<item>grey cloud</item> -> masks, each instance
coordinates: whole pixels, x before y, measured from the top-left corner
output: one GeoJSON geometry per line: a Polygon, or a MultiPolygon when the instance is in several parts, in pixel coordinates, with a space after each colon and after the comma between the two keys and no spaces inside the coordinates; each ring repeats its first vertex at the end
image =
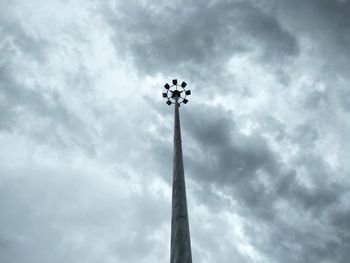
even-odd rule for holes
{"type": "Polygon", "coordinates": [[[307,124],[305,124],[297,127],[293,137],[296,143],[303,147],[307,147],[308,148],[314,146],[319,136],[317,129],[311,125],[307,124]]]}
{"type": "MultiPolygon", "coordinates": [[[[211,166],[214,170],[210,176],[207,171],[197,172],[194,174],[201,175],[201,179],[207,179],[212,178],[216,180],[224,180],[223,183],[237,182],[242,178],[248,178],[258,170],[263,168],[274,171],[276,166],[273,153],[269,149],[264,139],[255,134],[250,136],[243,135],[239,132],[232,119],[232,113],[226,112],[219,108],[205,107],[201,106],[201,110],[193,112],[201,112],[200,116],[191,114],[184,121],[184,128],[195,141],[196,145],[201,148],[201,154],[208,154],[209,159],[213,160],[213,166],[211,166]],[[202,177],[208,173],[208,177],[202,177]]],[[[194,156],[187,156],[192,160],[194,161],[194,156]]]]}
{"type": "Polygon", "coordinates": [[[1,37],[0,50],[2,57],[0,60],[0,64],[5,59],[11,60],[12,56],[16,56],[18,52],[26,55],[32,60],[38,61],[42,63],[45,61],[49,46],[49,41],[45,39],[39,37],[26,31],[21,24],[21,21],[11,12],[12,8],[16,8],[14,3],[8,3],[6,4],[0,3],[1,10],[0,25],[0,33],[1,37]]]}
{"type": "Polygon", "coordinates": [[[348,209],[340,209],[334,213],[331,217],[331,221],[334,226],[341,227],[343,231],[342,230],[343,234],[349,237],[350,229],[350,224],[348,219],[350,218],[350,210],[348,209]]]}
{"type": "Polygon", "coordinates": [[[305,108],[314,108],[321,107],[330,100],[327,98],[327,94],[326,94],[323,92],[317,91],[313,91],[306,99],[305,104],[305,108]]]}
{"type": "Polygon", "coordinates": [[[81,141],[81,135],[85,133],[85,138],[90,136],[83,129],[84,123],[72,112],[68,109],[62,100],[61,96],[58,91],[48,89],[38,84],[34,89],[25,85],[23,81],[19,80],[19,74],[15,74],[15,69],[13,65],[7,65],[0,68],[0,93],[2,114],[0,127],[4,130],[12,131],[15,130],[25,133],[30,119],[34,118],[37,126],[42,125],[41,129],[35,128],[30,132],[33,139],[40,143],[48,142],[58,146],[67,146],[67,144],[72,144],[84,148],[89,152],[92,151],[91,147],[85,147],[81,141]],[[66,137],[62,132],[69,134],[73,131],[79,131],[79,137],[70,136],[66,137]]]}
{"type": "MultiPolygon", "coordinates": [[[[21,67],[21,62],[27,60],[36,61],[39,65],[44,64],[48,53],[52,48],[47,40],[38,36],[30,35],[23,27],[18,19],[10,12],[6,13],[2,11],[3,15],[0,20],[0,31],[3,37],[0,47],[0,52],[2,56],[0,60],[0,105],[1,113],[0,129],[7,131],[13,131],[25,133],[29,133],[32,139],[40,143],[47,143],[61,147],[65,147],[69,144],[78,147],[84,148],[88,153],[93,154],[94,150],[92,145],[86,145],[83,141],[89,140],[90,135],[84,127],[85,123],[72,111],[67,107],[62,96],[57,88],[50,86],[46,86],[38,81],[30,86],[27,80],[30,79],[35,82],[33,74],[30,68],[25,67],[21,67]],[[71,131],[75,131],[80,134],[77,136],[72,135],[71,131]]],[[[85,76],[76,79],[70,80],[72,85],[77,85],[81,78],[85,79],[85,76]]],[[[5,10],[9,9],[8,5],[5,10]]]]}
{"type": "MultiPolygon", "coordinates": [[[[306,230],[301,227],[299,228],[292,228],[287,223],[283,224],[275,224],[267,227],[272,234],[267,240],[270,245],[263,244],[259,244],[252,240],[253,243],[268,255],[276,259],[276,263],[282,260],[287,263],[292,262],[331,262],[337,257],[336,250],[333,250],[331,244],[333,244],[332,239],[320,241],[320,235],[321,230],[317,230],[320,232],[314,232],[311,230],[306,230]]],[[[314,227],[310,226],[308,227],[311,229],[314,227]]]]}
{"type": "MultiPolygon", "coordinates": [[[[349,1],[341,1],[323,0],[317,1],[313,0],[309,1],[301,1],[274,1],[278,8],[276,9],[279,17],[287,27],[294,31],[298,31],[299,36],[306,36],[316,43],[313,52],[320,55],[319,59],[322,61],[322,80],[334,76],[340,77],[344,74],[349,74],[349,59],[350,53],[348,47],[350,43],[350,39],[348,30],[350,26],[350,22],[348,18],[350,14],[350,5],[349,1]]],[[[334,85],[335,78],[330,82],[334,85]]]]}
{"type": "Polygon", "coordinates": [[[172,6],[161,6],[156,8],[141,4],[129,3],[120,5],[113,11],[109,8],[102,11],[107,13],[110,24],[116,31],[115,42],[120,54],[124,54],[125,58],[131,56],[136,67],[142,72],[148,74],[176,72],[184,76],[195,74],[209,80],[209,75],[221,74],[227,61],[236,53],[248,52],[255,47],[261,48],[261,60],[280,60],[285,57],[297,55],[299,51],[296,39],[287,31],[281,25],[272,14],[265,13],[260,9],[249,2],[235,1],[219,1],[211,3],[194,1],[183,3],[179,2],[172,6]]]}

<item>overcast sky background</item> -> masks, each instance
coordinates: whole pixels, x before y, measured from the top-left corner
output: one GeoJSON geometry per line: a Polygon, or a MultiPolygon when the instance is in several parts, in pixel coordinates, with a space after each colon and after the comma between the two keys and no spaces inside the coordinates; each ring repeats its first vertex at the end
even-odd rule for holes
{"type": "Polygon", "coordinates": [[[0,0],[0,262],[7,263],[112,263],[117,262],[140,263],[169,262],[173,121],[173,107],[168,107],[161,96],[163,84],[175,78],[186,81],[192,92],[189,104],[181,108],[182,130],[192,246],[193,262],[311,263],[315,262],[348,263],[350,256],[350,141],[350,2],[346,0],[266,0],[170,1],[0,0]]]}

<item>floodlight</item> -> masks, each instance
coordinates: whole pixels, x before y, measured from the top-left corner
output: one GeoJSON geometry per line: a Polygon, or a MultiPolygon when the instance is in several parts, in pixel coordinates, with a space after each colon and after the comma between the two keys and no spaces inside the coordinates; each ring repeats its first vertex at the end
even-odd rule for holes
{"type": "Polygon", "coordinates": [[[187,83],[184,81],[178,82],[178,80],[176,79],[172,79],[170,83],[165,83],[164,88],[166,89],[162,94],[163,98],[167,99],[166,100],[166,104],[170,106],[173,104],[177,105],[175,106],[181,106],[179,105],[183,103],[186,104],[188,103],[188,99],[186,99],[186,96],[191,95],[191,91],[190,90],[186,90],[185,87],[187,87],[187,83]],[[180,83],[182,84],[177,84],[180,83]]]}

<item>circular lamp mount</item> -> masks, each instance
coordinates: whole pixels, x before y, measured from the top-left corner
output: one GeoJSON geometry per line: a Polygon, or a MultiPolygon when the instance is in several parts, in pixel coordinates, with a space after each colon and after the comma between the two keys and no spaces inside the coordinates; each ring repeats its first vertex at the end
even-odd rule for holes
{"type": "Polygon", "coordinates": [[[189,95],[191,95],[191,91],[184,88],[188,85],[184,82],[183,81],[181,85],[178,84],[177,79],[173,79],[175,80],[172,80],[172,86],[167,83],[163,86],[166,90],[167,91],[163,93],[163,97],[167,99],[166,103],[170,106],[171,104],[175,104],[177,102],[180,107],[181,102],[182,103],[187,104],[189,99],[185,98],[189,95]]]}

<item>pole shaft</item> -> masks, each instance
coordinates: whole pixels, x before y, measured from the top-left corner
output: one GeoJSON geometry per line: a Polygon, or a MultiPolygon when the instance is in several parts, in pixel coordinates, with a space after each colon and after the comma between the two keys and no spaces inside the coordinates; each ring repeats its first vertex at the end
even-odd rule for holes
{"type": "Polygon", "coordinates": [[[181,137],[179,106],[176,97],[175,104],[174,138],[173,174],[172,197],[172,210],[171,233],[171,256],[170,263],[192,263],[191,247],[189,225],[186,196],[186,190],[184,172],[181,137]]]}

